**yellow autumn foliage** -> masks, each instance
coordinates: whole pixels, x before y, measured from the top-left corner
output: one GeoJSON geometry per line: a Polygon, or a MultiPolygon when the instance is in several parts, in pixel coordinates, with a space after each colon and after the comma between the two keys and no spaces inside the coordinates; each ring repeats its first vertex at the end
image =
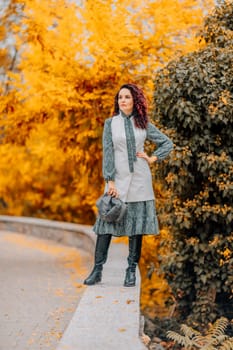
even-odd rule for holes
{"type": "Polygon", "coordinates": [[[185,53],[198,47],[197,41],[193,35],[202,21],[204,9],[209,6],[210,0],[200,3],[196,0],[174,1],[92,1],[84,2],[80,5],[65,0],[47,1],[28,0],[23,2],[19,0],[12,0],[12,9],[21,8],[17,15],[19,20],[10,24],[14,35],[16,51],[20,53],[17,71],[8,71],[8,82],[10,89],[6,95],[2,94],[0,125],[5,134],[1,150],[1,166],[9,175],[8,190],[6,191],[6,178],[0,174],[0,194],[7,207],[2,209],[4,213],[23,215],[34,215],[62,220],[69,220],[87,223],[94,222],[95,201],[101,192],[103,185],[101,174],[101,136],[104,119],[111,114],[114,96],[119,85],[128,81],[134,81],[142,86],[150,100],[153,90],[153,77],[157,69],[179,52],[185,53]],[[20,186],[10,178],[16,177],[20,174],[20,186]],[[30,200],[25,194],[31,192],[30,200]]]}
{"type": "MultiPolygon", "coordinates": [[[[140,1],[136,0],[93,0],[77,3],[65,0],[11,0],[11,14],[10,7],[6,10],[0,30],[0,37],[7,37],[3,29],[6,22],[15,42],[15,51],[17,55],[14,66],[5,65],[5,78],[1,81],[0,126],[1,133],[0,144],[0,214],[33,216],[89,224],[94,222],[96,211],[95,202],[103,190],[102,167],[101,163],[102,155],[101,139],[104,120],[111,115],[114,97],[119,86],[127,81],[140,84],[151,103],[153,91],[153,79],[157,70],[169,60],[187,52],[197,49],[200,45],[195,35],[203,20],[204,13],[212,4],[212,0],[153,0],[140,1]]],[[[147,278],[143,276],[143,308],[154,306],[153,277],[149,283],[147,278]]],[[[150,238],[144,249],[144,276],[149,259],[157,261],[156,255],[159,238],[150,238]]],[[[6,51],[0,51],[0,62],[5,62],[2,57],[6,57],[6,51]]],[[[162,236],[169,234],[164,228],[162,236]]]]}

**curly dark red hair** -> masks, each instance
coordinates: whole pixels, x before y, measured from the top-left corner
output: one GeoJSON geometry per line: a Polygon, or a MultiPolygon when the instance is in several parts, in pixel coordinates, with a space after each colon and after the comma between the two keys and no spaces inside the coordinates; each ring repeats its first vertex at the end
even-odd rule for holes
{"type": "Polygon", "coordinates": [[[125,84],[121,86],[119,90],[114,99],[114,110],[113,115],[115,115],[119,114],[120,109],[119,108],[118,99],[120,91],[124,88],[128,89],[131,93],[133,98],[134,107],[133,108],[133,114],[135,122],[135,126],[141,129],[146,129],[147,127],[148,122],[147,109],[147,102],[142,90],[136,85],[131,83],[127,84],[125,84]]]}

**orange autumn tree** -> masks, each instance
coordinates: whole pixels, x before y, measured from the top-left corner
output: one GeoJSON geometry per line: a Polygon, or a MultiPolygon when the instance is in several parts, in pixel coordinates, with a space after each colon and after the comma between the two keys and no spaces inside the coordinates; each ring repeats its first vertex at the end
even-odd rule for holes
{"type": "MultiPolygon", "coordinates": [[[[155,71],[173,57],[198,48],[198,40],[194,35],[202,23],[204,11],[209,8],[210,0],[143,1],[97,0],[84,1],[80,4],[65,0],[11,0],[18,10],[17,21],[13,20],[9,24],[14,37],[16,51],[21,53],[14,71],[9,70],[5,76],[9,88],[6,94],[2,90],[0,123],[1,133],[0,156],[0,184],[1,214],[32,216],[83,223],[93,223],[95,216],[95,202],[103,189],[101,166],[101,139],[104,120],[111,115],[114,95],[120,84],[130,81],[142,86],[149,100],[152,101],[153,81],[155,71]]],[[[153,256],[155,244],[151,244],[148,259],[153,256]]],[[[156,184],[155,189],[159,194],[163,190],[156,184]]]]}
{"type": "MultiPolygon", "coordinates": [[[[89,223],[93,222],[95,200],[102,191],[101,162],[101,139],[103,120],[111,114],[113,98],[119,85],[126,81],[133,81],[143,86],[150,100],[154,72],[177,52],[186,52],[197,47],[197,40],[193,39],[193,34],[202,21],[202,9],[197,0],[175,1],[145,1],[142,7],[141,1],[85,1],[81,7],[65,0],[47,1],[28,0],[23,2],[14,0],[14,5],[20,8],[17,21],[12,22],[11,27],[14,34],[16,50],[21,52],[17,72],[9,72],[7,77],[10,90],[7,95],[1,95],[1,127],[4,131],[1,146],[0,194],[6,205],[2,212],[19,215],[34,215],[56,219],[89,223]]],[[[209,1],[203,3],[208,5],[209,1]]]]}

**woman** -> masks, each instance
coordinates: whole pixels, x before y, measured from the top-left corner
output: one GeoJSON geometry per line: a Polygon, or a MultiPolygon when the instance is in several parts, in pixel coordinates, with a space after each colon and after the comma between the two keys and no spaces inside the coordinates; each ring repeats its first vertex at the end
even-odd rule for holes
{"type": "Polygon", "coordinates": [[[97,235],[95,251],[95,262],[94,267],[91,273],[83,283],[87,285],[92,285],[101,281],[103,265],[107,259],[108,250],[112,236],[129,236],[129,246],[128,265],[124,282],[124,287],[135,286],[136,280],[135,274],[136,268],[140,258],[142,241],[142,235],[151,234],[158,234],[158,225],[155,208],[155,201],[151,176],[150,165],[165,158],[169,154],[173,147],[172,141],[152,124],[148,121],[146,101],[142,91],[135,84],[124,84],[120,88],[115,97],[114,111],[113,116],[105,121],[103,135],[103,176],[106,182],[105,191],[113,197],[118,197],[127,204],[127,211],[122,220],[118,223],[110,223],[105,221],[98,217],[94,226],[94,231],[97,235]],[[146,140],[152,141],[157,147],[150,157],[144,151],[144,144],[146,140]]]}

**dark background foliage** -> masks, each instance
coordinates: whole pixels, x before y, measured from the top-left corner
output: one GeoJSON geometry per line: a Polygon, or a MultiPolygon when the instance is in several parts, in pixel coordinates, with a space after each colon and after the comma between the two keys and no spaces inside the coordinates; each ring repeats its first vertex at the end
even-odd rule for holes
{"type": "Polygon", "coordinates": [[[233,168],[232,158],[233,152],[233,135],[232,131],[233,121],[233,2],[222,1],[211,15],[206,19],[202,34],[202,38],[207,44],[204,49],[190,54],[170,63],[158,73],[155,80],[154,106],[154,120],[162,126],[174,141],[175,147],[173,154],[165,165],[159,177],[164,178],[173,193],[169,206],[171,234],[173,235],[172,252],[167,258],[162,258],[161,266],[172,290],[175,302],[175,312],[173,316],[179,321],[204,326],[213,321],[221,315],[232,317],[233,313],[232,293],[233,289],[233,168]]]}

